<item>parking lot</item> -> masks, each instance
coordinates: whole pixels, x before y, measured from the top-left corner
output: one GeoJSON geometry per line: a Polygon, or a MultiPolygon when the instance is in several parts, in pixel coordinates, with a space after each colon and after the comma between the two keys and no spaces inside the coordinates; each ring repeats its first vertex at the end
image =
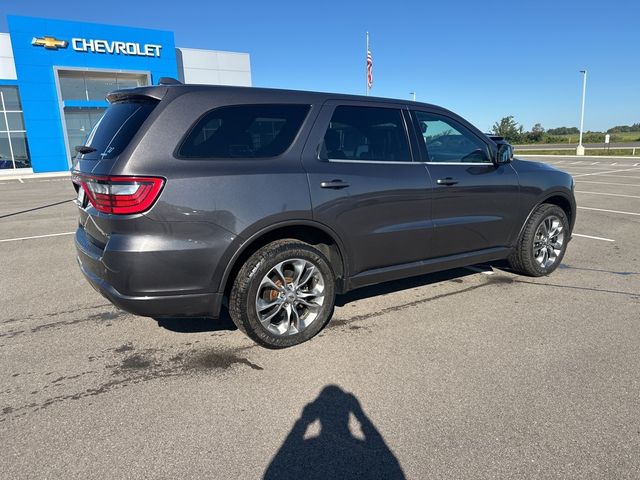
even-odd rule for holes
{"type": "Polygon", "coordinates": [[[160,320],[138,317],[119,311],[90,288],[77,269],[73,241],[77,213],[70,178],[0,180],[0,439],[0,475],[4,478],[477,478],[640,478],[640,161],[618,158],[539,157],[575,176],[579,213],[573,237],[561,267],[552,276],[536,279],[514,275],[501,265],[480,265],[363,289],[339,297],[332,323],[312,341],[280,352],[260,348],[234,328],[230,320],[160,320]]]}

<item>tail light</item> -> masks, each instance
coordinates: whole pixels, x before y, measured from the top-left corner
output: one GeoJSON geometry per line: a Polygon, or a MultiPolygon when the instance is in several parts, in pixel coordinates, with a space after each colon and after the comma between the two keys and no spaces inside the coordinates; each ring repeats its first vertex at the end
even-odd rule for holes
{"type": "Polygon", "coordinates": [[[163,178],[155,177],[123,176],[96,176],[73,173],[72,178],[73,182],[83,189],[90,203],[100,212],[112,214],[135,214],[144,212],[152,206],[159,196],[165,181],[163,178]]]}

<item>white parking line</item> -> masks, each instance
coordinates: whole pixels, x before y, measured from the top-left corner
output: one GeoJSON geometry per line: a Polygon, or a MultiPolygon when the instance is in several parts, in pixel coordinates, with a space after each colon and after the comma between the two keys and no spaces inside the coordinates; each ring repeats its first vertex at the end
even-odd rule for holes
{"type": "Polygon", "coordinates": [[[34,239],[53,237],[59,236],[70,235],[75,234],[75,232],[64,232],[62,233],[48,234],[35,236],[23,237],[16,238],[2,239],[1,238],[0,243],[18,241],[34,239]]]}
{"type": "Polygon", "coordinates": [[[563,164],[563,168],[589,169],[600,169],[612,167],[614,166],[620,169],[628,167],[638,167],[640,164],[636,163],[633,164],[629,163],[619,163],[621,162],[609,163],[593,162],[588,164],[572,162],[565,163],[565,162],[545,161],[541,163],[552,165],[559,165],[563,164]]]}
{"type": "Polygon", "coordinates": [[[582,234],[572,233],[572,236],[582,237],[585,238],[603,241],[610,242],[615,242],[615,240],[601,237],[586,235],[582,234]]]}
{"type": "MultiPolygon", "coordinates": [[[[608,174],[604,174],[600,176],[607,177],[626,178],[640,179],[640,176],[636,176],[628,174],[629,175],[616,175],[608,174]]],[[[581,175],[576,175],[579,176],[583,176],[581,175]]]]}
{"type": "MultiPolygon", "coordinates": [[[[601,174],[598,172],[589,172],[589,174],[598,175],[605,177],[609,176],[623,178],[636,178],[640,179],[640,176],[633,175],[635,172],[626,173],[622,175],[609,174],[609,171],[603,173],[605,174],[601,174]]],[[[574,177],[581,177],[586,175],[584,171],[576,171],[572,169],[567,169],[563,171],[570,174],[574,177]]],[[[640,173],[640,171],[636,172],[640,173]]]]}
{"type": "Polygon", "coordinates": [[[585,207],[580,206],[576,207],[579,209],[597,211],[613,213],[630,215],[639,216],[640,216],[640,213],[622,211],[603,209],[589,207],[585,207]]]}
{"type": "Polygon", "coordinates": [[[588,176],[603,175],[613,173],[617,173],[627,171],[640,171],[640,169],[638,168],[631,168],[627,169],[623,169],[611,170],[600,172],[584,173],[577,175],[573,175],[575,179],[577,177],[588,176]]]}
{"type": "Polygon", "coordinates": [[[590,194],[595,195],[613,196],[617,197],[634,198],[640,198],[640,196],[631,195],[619,194],[610,193],[596,192],[580,191],[576,190],[576,193],[590,194]]]}
{"type": "MultiPolygon", "coordinates": [[[[606,169],[612,166],[614,166],[617,164],[602,164],[594,166],[595,165],[578,165],[568,164],[564,166],[564,167],[568,169],[589,169],[591,170],[606,169]]],[[[627,165],[617,165],[621,168],[617,170],[619,171],[624,167],[633,167],[633,165],[629,164],[625,164],[627,165]]]]}
{"type": "Polygon", "coordinates": [[[627,186],[633,186],[640,187],[640,184],[632,184],[622,183],[602,182],[592,181],[582,180],[578,180],[579,183],[601,184],[606,185],[627,186]]]}

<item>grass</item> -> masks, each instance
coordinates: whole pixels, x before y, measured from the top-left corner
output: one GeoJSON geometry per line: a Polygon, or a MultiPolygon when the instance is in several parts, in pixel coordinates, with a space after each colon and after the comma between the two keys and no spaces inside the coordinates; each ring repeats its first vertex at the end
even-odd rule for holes
{"type": "MultiPolygon", "coordinates": [[[[577,144],[580,136],[577,134],[551,135],[545,134],[543,141],[526,143],[528,145],[556,144],[571,143],[577,144]]],[[[615,143],[636,142],[640,141],[640,131],[636,131],[632,132],[614,133],[610,134],[610,143],[615,143]]],[[[597,144],[598,143],[604,144],[605,137],[605,133],[597,132],[584,132],[583,139],[583,144],[593,143],[597,144]]]]}
{"type": "Polygon", "coordinates": [[[627,142],[640,141],[640,132],[625,132],[623,133],[615,133],[611,134],[611,142],[627,142]]]}
{"type": "MultiPolygon", "coordinates": [[[[614,133],[610,134],[610,143],[623,142],[631,142],[640,141],[640,132],[636,131],[632,132],[614,133]]],[[[579,134],[567,134],[565,135],[560,135],[554,136],[554,140],[562,140],[558,142],[554,141],[548,143],[578,143],[579,134]]],[[[583,139],[583,143],[604,143],[604,133],[600,134],[596,134],[598,138],[595,139],[589,138],[595,134],[585,132],[583,139]]]]}
{"type": "MultiPolygon", "coordinates": [[[[632,156],[633,149],[612,149],[608,150],[600,149],[585,149],[585,156],[632,156]]],[[[575,155],[575,149],[567,150],[521,150],[515,149],[515,155],[552,155],[571,156],[575,155]]],[[[640,158],[640,147],[636,149],[635,157],[640,158]]]]}

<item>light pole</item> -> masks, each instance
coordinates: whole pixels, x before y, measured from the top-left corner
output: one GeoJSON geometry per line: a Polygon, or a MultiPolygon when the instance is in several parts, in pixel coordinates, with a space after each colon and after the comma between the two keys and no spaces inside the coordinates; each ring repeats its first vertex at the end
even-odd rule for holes
{"type": "Polygon", "coordinates": [[[413,96],[413,100],[415,103],[416,99],[416,92],[410,92],[410,96],[411,95],[413,96]]]}
{"type": "Polygon", "coordinates": [[[579,143],[576,150],[576,155],[584,156],[585,152],[585,148],[582,144],[584,120],[585,97],[586,93],[587,69],[579,71],[583,74],[582,104],[581,111],[580,133],[579,136],[579,143]]]}

